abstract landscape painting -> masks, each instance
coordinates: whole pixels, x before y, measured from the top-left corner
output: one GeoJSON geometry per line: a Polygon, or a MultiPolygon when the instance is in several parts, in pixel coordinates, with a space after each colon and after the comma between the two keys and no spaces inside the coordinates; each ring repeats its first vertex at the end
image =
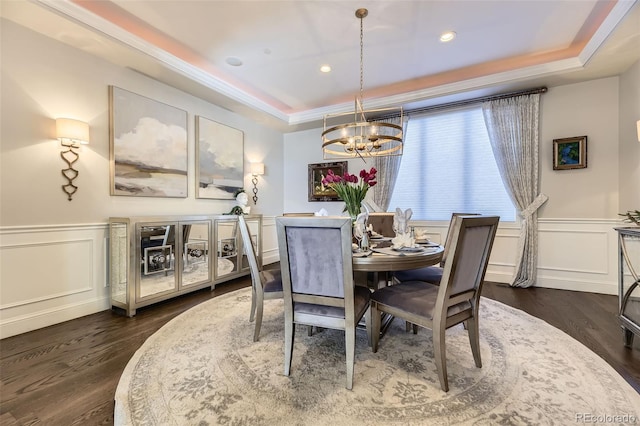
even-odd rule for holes
{"type": "Polygon", "coordinates": [[[200,116],[196,116],[196,138],[197,144],[196,151],[197,155],[196,168],[196,197],[214,199],[233,199],[237,190],[242,189],[244,175],[243,132],[200,116]]]}
{"type": "Polygon", "coordinates": [[[110,85],[110,139],[111,195],[154,197],[187,197],[188,186],[187,175],[187,112],[179,109],[110,85]]]}

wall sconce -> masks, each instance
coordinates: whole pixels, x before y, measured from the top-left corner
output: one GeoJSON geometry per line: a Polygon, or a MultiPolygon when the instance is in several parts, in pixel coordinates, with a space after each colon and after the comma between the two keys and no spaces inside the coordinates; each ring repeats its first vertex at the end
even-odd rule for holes
{"type": "Polygon", "coordinates": [[[73,168],[73,163],[79,159],[79,153],[75,150],[79,149],[79,144],[89,144],[89,127],[87,123],[73,119],[63,118],[58,118],[56,121],[56,136],[60,141],[63,147],[69,148],[60,153],[61,158],[67,163],[67,168],[62,170],[62,175],[68,180],[67,184],[62,185],[62,189],[67,195],[70,202],[72,199],[72,195],[77,191],[78,187],[73,184],[73,180],[78,176],[79,172],[73,168]]]}
{"type": "Polygon", "coordinates": [[[257,204],[258,197],[257,196],[258,191],[257,186],[258,180],[257,176],[260,175],[264,175],[264,163],[251,163],[251,168],[250,166],[251,173],[253,177],[252,179],[253,187],[253,198],[254,204],[257,204]]]}
{"type": "Polygon", "coordinates": [[[637,123],[637,134],[638,140],[640,143],[640,120],[638,120],[637,123]]]}

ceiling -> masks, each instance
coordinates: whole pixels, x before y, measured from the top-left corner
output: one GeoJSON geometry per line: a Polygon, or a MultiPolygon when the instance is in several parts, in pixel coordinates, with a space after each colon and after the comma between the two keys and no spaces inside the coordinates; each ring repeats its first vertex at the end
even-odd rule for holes
{"type": "Polygon", "coordinates": [[[364,107],[402,106],[408,109],[541,86],[551,86],[617,75],[640,59],[640,0],[591,0],[569,1],[521,0],[375,1],[299,0],[215,1],[45,0],[1,1],[2,17],[119,65],[141,73],[230,110],[285,131],[318,126],[324,114],[352,111],[360,82],[360,22],[354,11],[365,6],[370,13],[364,20],[364,107]],[[441,43],[437,37],[448,29],[458,33],[453,42],[441,43]],[[332,66],[329,74],[318,70],[325,64],[332,66]],[[233,60],[242,62],[241,66],[229,65],[233,60]]]}

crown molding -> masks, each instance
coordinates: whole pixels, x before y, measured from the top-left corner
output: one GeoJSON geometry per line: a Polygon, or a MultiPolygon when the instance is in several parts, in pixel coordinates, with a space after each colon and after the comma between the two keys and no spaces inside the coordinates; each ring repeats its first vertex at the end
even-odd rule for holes
{"type": "MultiPolygon", "coordinates": [[[[68,0],[31,0],[43,7],[68,18],[85,27],[103,34],[141,53],[151,57],[170,69],[199,84],[248,107],[269,115],[291,126],[323,120],[324,115],[346,113],[353,110],[353,101],[288,114],[260,99],[241,90],[189,63],[126,31],[114,24],[96,15],[68,0]]],[[[527,79],[560,73],[581,70],[626,14],[639,0],[619,0],[605,21],[585,47],[576,57],[493,74],[457,82],[394,95],[385,97],[366,99],[366,109],[375,109],[426,101],[430,99],[517,82],[527,79]]]]}
{"type": "Polygon", "coordinates": [[[258,98],[238,89],[224,81],[136,36],[114,24],[67,0],[34,0],[40,5],[66,17],[85,27],[103,34],[140,52],[155,59],[172,70],[200,84],[236,101],[273,116],[285,122],[289,121],[288,115],[258,98]]]}
{"type": "Polygon", "coordinates": [[[603,23],[596,31],[593,37],[588,42],[580,53],[579,58],[583,64],[586,64],[596,52],[599,47],[603,44],[606,39],[613,31],[627,13],[639,0],[619,0],[616,3],[611,12],[608,14],[603,23]]]}

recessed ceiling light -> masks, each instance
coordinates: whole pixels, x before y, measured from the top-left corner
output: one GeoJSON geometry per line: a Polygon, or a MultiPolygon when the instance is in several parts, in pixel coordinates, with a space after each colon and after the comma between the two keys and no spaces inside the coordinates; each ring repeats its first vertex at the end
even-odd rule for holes
{"type": "Polygon", "coordinates": [[[236,57],[229,57],[227,58],[226,59],[226,63],[232,66],[239,66],[243,65],[243,64],[242,60],[236,57]]]}
{"type": "Polygon", "coordinates": [[[328,65],[323,65],[320,67],[320,71],[324,73],[329,73],[331,71],[331,67],[328,65]]]}
{"type": "Polygon", "coordinates": [[[442,33],[439,38],[440,41],[443,42],[448,42],[453,40],[456,36],[456,32],[452,31],[449,31],[442,33]]]}

